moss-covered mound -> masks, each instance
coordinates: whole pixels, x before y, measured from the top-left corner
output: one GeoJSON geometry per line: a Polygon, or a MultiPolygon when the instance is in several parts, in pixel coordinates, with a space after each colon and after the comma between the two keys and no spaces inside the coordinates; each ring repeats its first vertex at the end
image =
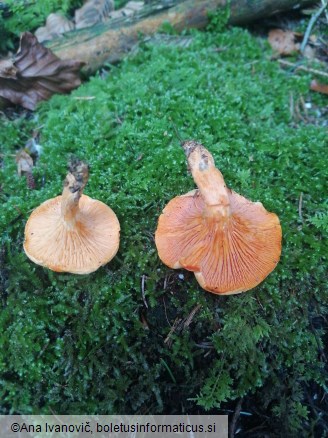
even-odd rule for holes
{"type": "Polygon", "coordinates": [[[327,177],[327,128],[304,123],[291,106],[301,97],[318,100],[311,105],[320,105],[320,97],[310,96],[308,90],[309,77],[290,75],[280,69],[264,43],[243,30],[232,29],[224,33],[195,33],[190,47],[147,45],[120,66],[94,78],[67,97],[57,96],[40,106],[33,119],[20,118],[10,121],[2,117],[0,135],[2,172],[0,190],[1,261],[0,364],[0,413],[201,413],[207,411],[224,413],[235,406],[234,400],[244,397],[243,407],[264,427],[295,434],[298,429],[310,430],[322,420],[312,415],[314,403],[318,414],[325,383],[324,334],[327,296],[325,272],[326,258],[322,238],[327,229],[327,205],[324,200],[327,177]],[[158,217],[168,200],[195,188],[187,172],[184,154],[175,135],[173,123],[184,139],[194,139],[204,144],[212,153],[229,186],[249,199],[262,202],[266,209],[279,215],[283,230],[282,258],[275,271],[256,289],[241,295],[222,297],[205,292],[198,285],[192,273],[167,269],[158,259],[153,237],[158,217]],[[72,153],[90,164],[90,179],[84,193],[107,204],[116,212],[121,224],[121,243],[119,252],[111,263],[88,276],[58,274],[33,264],[23,252],[24,226],[31,211],[42,202],[61,193],[67,162],[72,153]],[[18,179],[13,153],[25,144],[33,128],[40,127],[43,151],[34,170],[36,189],[30,191],[24,178],[18,179]]]}

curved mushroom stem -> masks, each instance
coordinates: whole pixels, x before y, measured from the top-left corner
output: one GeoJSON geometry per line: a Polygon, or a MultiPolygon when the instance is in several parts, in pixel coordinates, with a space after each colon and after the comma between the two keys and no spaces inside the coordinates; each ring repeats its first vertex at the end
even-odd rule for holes
{"type": "Polygon", "coordinates": [[[89,169],[87,164],[79,160],[75,159],[70,162],[69,167],[69,172],[66,177],[64,183],[64,188],[62,194],[61,214],[63,219],[69,227],[74,227],[79,210],[79,200],[82,194],[84,188],[87,182],[89,175],[89,169]]]}
{"type": "Polygon", "coordinates": [[[194,141],[185,141],[182,145],[187,157],[189,167],[191,171],[194,180],[199,189],[200,193],[204,200],[207,207],[205,213],[206,216],[216,216],[220,218],[229,216],[230,212],[228,191],[221,173],[215,166],[213,157],[209,151],[202,145],[194,141]]]}

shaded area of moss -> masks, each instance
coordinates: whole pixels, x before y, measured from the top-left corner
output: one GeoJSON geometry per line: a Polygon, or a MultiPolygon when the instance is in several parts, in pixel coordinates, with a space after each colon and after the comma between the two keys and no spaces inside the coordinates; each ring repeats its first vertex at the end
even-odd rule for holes
{"type": "Polygon", "coordinates": [[[108,76],[96,77],[67,97],[55,97],[38,108],[37,120],[1,121],[2,166],[1,199],[6,204],[0,213],[2,240],[2,309],[0,315],[0,412],[47,413],[192,413],[209,411],[221,414],[234,399],[253,396],[259,406],[249,408],[254,416],[266,413],[265,427],[287,434],[320,426],[320,418],[315,418],[305,396],[308,387],[316,385],[318,395],[323,391],[326,379],[324,338],[327,292],[325,281],[326,255],[322,241],[327,219],[327,205],[324,199],[327,177],[326,157],[327,134],[324,128],[294,123],[290,109],[290,94],[311,99],[308,90],[309,77],[288,76],[272,61],[267,47],[244,30],[232,29],[224,33],[194,33],[192,46],[186,48],[145,45],[137,55],[111,70],[108,76]],[[158,259],[153,239],[158,216],[171,198],[195,188],[187,173],[184,155],[174,134],[173,123],[184,139],[197,139],[211,151],[229,186],[252,201],[260,200],[267,209],[279,215],[283,230],[283,249],[281,261],[266,281],[252,291],[237,296],[217,297],[201,290],[190,272],[168,270],[158,259]],[[109,265],[88,276],[59,275],[35,265],[26,258],[22,248],[24,225],[31,210],[45,200],[60,193],[68,159],[71,153],[88,162],[92,171],[85,193],[108,204],[116,213],[121,223],[121,245],[117,256],[109,265]],[[12,153],[27,139],[29,130],[41,124],[43,152],[35,169],[37,190],[29,191],[24,180],[17,178],[12,153]],[[189,324],[184,324],[190,312],[201,305],[189,324]],[[145,301],[142,296],[142,282],[144,286],[145,301]]]}

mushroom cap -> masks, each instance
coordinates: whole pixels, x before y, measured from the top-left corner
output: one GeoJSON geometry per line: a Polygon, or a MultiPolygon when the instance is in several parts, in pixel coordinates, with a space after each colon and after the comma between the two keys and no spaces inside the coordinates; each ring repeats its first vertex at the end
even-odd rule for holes
{"type": "Polygon", "coordinates": [[[227,189],[230,203],[230,214],[227,218],[206,214],[206,205],[198,190],[191,191],[185,195],[176,197],[167,204],[160,217],[155,235],[155,240],[159,255],[164,264],[172,268],[184,268],[194,272],[197,280],[203,289],[216,294],[237,294],[253,288],[261,282],[276,266],[280,258],[282,234],[278,216],[273,213],[267,212],[260,202],[252,202],[231,190],[227,189]]]}
{"type": "Polygon", "coordinates": [[[114,212],[106,204],[82,194],[79,203],[79,209],[74,226],[68,224],[63,220],[61,213],[62,195],[46,201],[33,211],[26,224],[25,233],[24,250],[28,257],[34,262],[57,272],[68,272],[78,274],[87,274],[94,271],[111,260],[118,251],[119,245],[120,224],[114,212]]]}

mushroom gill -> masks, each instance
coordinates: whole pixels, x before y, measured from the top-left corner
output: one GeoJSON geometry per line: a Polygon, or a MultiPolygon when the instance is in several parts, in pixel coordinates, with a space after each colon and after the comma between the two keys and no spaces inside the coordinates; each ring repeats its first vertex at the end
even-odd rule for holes
{"type": "Polygon", "coordinates": [[[282,233],[278,217],[273,213],[267,212],[260,202],[252,202],[226,187],[222,174],[215,166],[212,155],[201,145],[193,141],[183,142],[183,145],[191,172],[198,189],[173,199],[168,203],[159,219],[155,236],[155,240],[159,256],[166,265],[174,269],[183,268],[194,272],[197,280],[203,289],[218,294],[237,294],[253,288],[261,282],[276,266],[280,258],[282,233]]]}
{"type": "Polygon", "coordinates": [[[68,272],[78,274],[87,274],[94,271],[111,260],[118,251],[120,226],[117,217],[110,207],[100,201],[92,199],[82,193],[88,179],[88,167],[85,163],[75,159],[71,164],[64,183],[64,187],[62,195],[46,201],[33,211],[25,226],[25,233],[24,250],[28,257],[34,262],[57,272],[68,272]]]}

